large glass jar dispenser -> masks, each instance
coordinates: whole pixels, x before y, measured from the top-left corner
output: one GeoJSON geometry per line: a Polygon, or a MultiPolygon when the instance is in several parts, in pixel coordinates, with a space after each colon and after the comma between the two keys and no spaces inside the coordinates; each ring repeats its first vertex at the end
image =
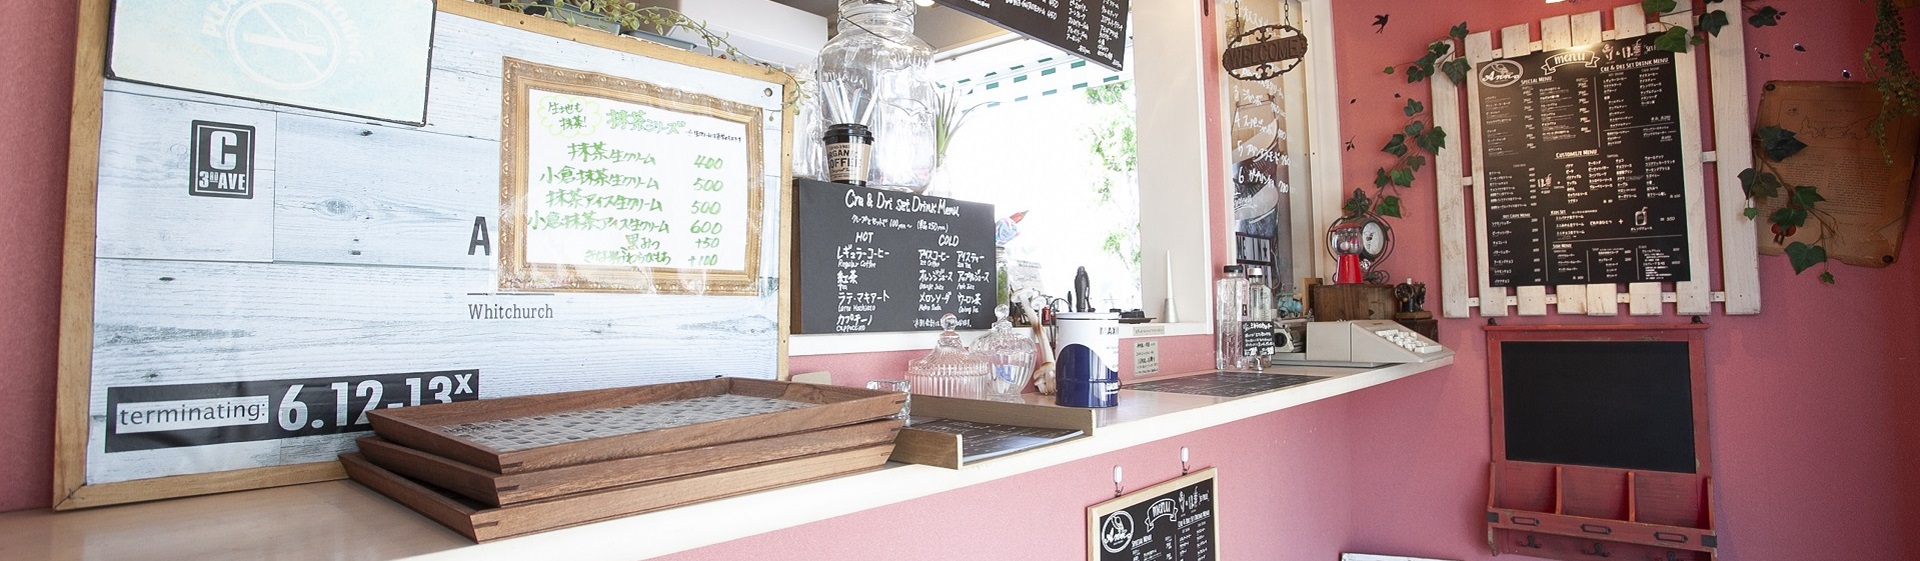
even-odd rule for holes
{"type": "Polygon", "coordinates": [[[934,111],[935,95],[931,77],[931,47],[913,34],[915,8],[911,0],[840,0],[836,35],[824,46],[817,61],[819,92],[825,120],[820,129],[836,124],[863,124],[873,135],[868,185],[881,188],[922,192],[929,184],[935,165],[934,111]]]}

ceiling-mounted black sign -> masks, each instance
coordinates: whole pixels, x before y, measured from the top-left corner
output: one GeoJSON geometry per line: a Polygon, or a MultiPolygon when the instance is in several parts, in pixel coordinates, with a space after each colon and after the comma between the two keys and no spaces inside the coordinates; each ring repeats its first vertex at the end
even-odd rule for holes
{"type": "Polygon", "coordinates": [[[1016,33],[1053,46],[1115,71],[1122,70],[1130,4],[1130,0],[937,0],[940,4],[984,19],[1016,33]]]}
{"type": "Polygon", "coordinates": [[[1308,44],[1306,37],[1298,29],[1285,25],[1267,25],[1239,34],[1231,40],[1222,55],[1222,66],[1229,75],[1239,80],[1260,81],[1274,78],[1295,68],[1305,56],[1308,44]]]}

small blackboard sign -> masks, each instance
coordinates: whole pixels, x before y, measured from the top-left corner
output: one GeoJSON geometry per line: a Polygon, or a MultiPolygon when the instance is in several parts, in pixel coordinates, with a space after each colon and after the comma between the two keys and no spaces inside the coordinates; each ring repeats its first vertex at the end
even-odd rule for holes
{"type": "Polygon", "coordinates": [[[1506,460],[1685,473],[1696,472],[1692,355],[1687,341],[1504,341],[1499,343],[1506,460]]]}
{"type": "Polygon", "coordinates": [[[1089,507],[1088,561],[1214,561],[1218,559],[1216,482],[1218,469],[1208,468],[1089,507]]]}
{"type": "Polygon", "coordinates": [[[1277,343],[1274,322],[1266,321],[1249,321],[1241,323],[1242,331],[1242,347],[1244,356],[1251,357],[1270,355],[1276,351],[1277,343]]]}
{"type": "Polygon", "coordinates": [[[799,333],[816,334],[939,330],[942,314],[954,313],[965,329],[984,329],[992,326],[996,284],[993,205],[796,178],[796,244],[799,333]]]}
{"type": "Polygon", "coordinates": [[[1130,4],[1130,0],[937,0],[940,4],[985,19],[1011,31],[1050,45],[1115,71],[1122,70],[1130,4]]]}
{"type": "Polygon", "coordinates": [[[1654,35],[1608,41],[1591,46],[1498,59],[1477,65],[1475,72],[1486,206],[1480,219],[1486,221],[1488,282],[1493,287],[1688,281],[1690,277],[1679,98],[1674,53],[1653,48],[1654,35]]]}

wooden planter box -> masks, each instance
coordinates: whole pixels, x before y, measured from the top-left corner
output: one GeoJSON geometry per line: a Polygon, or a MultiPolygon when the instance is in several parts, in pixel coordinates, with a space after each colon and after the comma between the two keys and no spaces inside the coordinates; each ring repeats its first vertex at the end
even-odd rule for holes
{"type": "Polygon", "coordinates": [[[686,475],[892,442],[902,423],[894,418],[832,428],[711,446],[508,475],[487,471],[453,460],[401,446],[376,437],[359,438],[360,453],[368,461],[392,472],[490,506],[499,506],[686,475]]]}
{"type": "Polygon", "coordinates": [[[497,474],[517,474],[711,446],[889,418],[900,410],[906,394],[854,388],[735,378],[717,378],[708,380],[473,401],[374,411],[370,416],[375,434],[393,443],[497,474]],[[584,420],[576,415],[595,415],[618,408],[656,404],[663,406],[699,399],[727,396],[776,399],[793,409],[720,418],[702,422],[671,422],[632,432],[609,428],[600,420],[584,420]]]}

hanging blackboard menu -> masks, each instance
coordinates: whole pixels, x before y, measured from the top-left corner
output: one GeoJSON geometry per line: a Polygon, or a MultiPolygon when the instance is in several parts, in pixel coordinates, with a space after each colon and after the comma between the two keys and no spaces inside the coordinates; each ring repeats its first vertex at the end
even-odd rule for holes
{"type": "Polygon", "coordinates": [[[1217,469],[1209,468],[1089,507],[1088,512],[1089,526],[1088,561],[1214,561],[1218,559],[1216,486],[1217,469]]]}
{"type": "Polygon", "coordinates": [[[1653,49],[1654,35],[1484,62],[1476,68],[1484,168],[1485,213],[1490,286],[1494,287],[1689,281],[1686,206],[1674,53],[1653,49]]]}
{"type": "Polygon", "coordinates": [[[1130,0],[937,0],[940,4],[981,18],[1022,35],[1050,45],[1115,71],[1122,70],[1130,4],[1130,0]]]}
{"type": "Polygon", "coordinates": [[[941,315],[953,312],[962,322],[963,328],[984,329],[992,324],[996,290],[993,205],[870,188],[796,179],[796,230],[799,294],[799,333],[812,334],[939,330],[941,315]]]}

